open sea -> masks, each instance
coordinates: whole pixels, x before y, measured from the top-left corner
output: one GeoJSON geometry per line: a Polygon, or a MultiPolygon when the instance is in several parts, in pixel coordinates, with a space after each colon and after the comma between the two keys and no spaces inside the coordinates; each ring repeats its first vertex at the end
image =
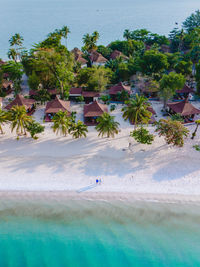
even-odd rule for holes
{"type": "Polygon", "coordinates": [[[11,36],[17,32],[21,33],[25,40],[24,44],[28,49],[35,43],[44,39],[47,34],[57,28],[67,24],[71,31],[68,41],[68,48],[79,47],[82,45],[82,36],[86,33],[91,33],[95,30],[99,31],[101,37],[98,43],[107,44],[114,39],[122,39],[123,33],[126,28],[133,30],[139,28],[146,28],[153,32],[164,34],[168,34],[175,25],[175,22],[181,24],[191,13],[200,8],[200,0],[108,0],[0,0],[1,7],[0,26],[1,41],[0,42],[0,57],[5,58],[7,53],[9,44],[8,41],[11,36]]]}
{"type": "Polygon", "coordinates": [[[144,202],[125,200],[89,200],[85,199],[79,200],[63,198],[56,197],[50,198],[30,198],[30,196],[22,197],[1,197],[0,206],[0,267],[7,267],[72,267],[108,267],[134,266],[143,267],[169,267],[200,266],[200,206],[193,204],[175,204],[144,202]]]}

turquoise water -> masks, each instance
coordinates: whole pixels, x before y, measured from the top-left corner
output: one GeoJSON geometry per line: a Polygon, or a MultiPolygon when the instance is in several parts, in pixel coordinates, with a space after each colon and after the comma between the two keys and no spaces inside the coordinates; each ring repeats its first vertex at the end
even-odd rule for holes
{"type": "Polygon", "coordinates": [[[64,199],[59,202],[57,198],[50,200],[29,200],[28,198],[23,200],[15,199],[9,200],[7,199],[0,203],[0,266],[20,266],[49,266],[47,267],[64,266],[111,266],[115,267],[122,266],[160,266],[158,267],[167,266],[200,266],[200,233],[199,229],[200,221],[200,207],[180,204],[165,204],[141,202],[119,201],[107,201],[70,200],[64,199]]]}
{"type": "Polygon", "coordinates": [[[30,48],[32,44],[43,39],[45,35],[57,28],[68,25],[71,30],[67,46],[71,49],[75,46],[80,47],[83,35],[88,32],[99,31],[101,36],[100,43],[106,44],[115,39],[122,38],[123,32],[125,28],[133,29],[145,27],[154,32],[166,34],[175,26],[175,22],[181,23],[190,13],[196,10],[200,7],[199,0],[120,0],[31,0],[0,0],[1,6],[0,27],[1,31],[0,52],[0,56],[4,58],[8,49],[8,41],[11,35],[17,32],[21,33],[24,37],[26,47],[30,48]]]}

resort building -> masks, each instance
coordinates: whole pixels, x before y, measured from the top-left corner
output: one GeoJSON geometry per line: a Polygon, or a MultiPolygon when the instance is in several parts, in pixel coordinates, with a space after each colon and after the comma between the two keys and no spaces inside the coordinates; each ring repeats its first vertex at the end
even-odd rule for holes
{"type": "Polygon", "coordinates": [[[97,124],[97,118],[101,116],[104,112],[108,112],[108,110],[107,105],[101,104],[99,102],[95,101],[94,102],[90,104],[86,104],[84,107],[84,123],[88,126],[92,126],[97,124]]]}
{"type": "Polygon", "coordinates": [[[195,107],[190,103],[189,104],[187,97],[186,99],[180,102],[168,103],[167,105],[169,110],[168,110],[170,114],[180,114],[183,118],[185,123],[192,122],[194,121],[195,115],[200,114],[200,110],[195,107]]]}
{"type": "Polygon", "coordinates": [[[92,51],[89,57],[90,59],[91,65],[96,66],[104,66],[108,60],[99,53],[96,51],[92,51]]]}
{"type": "Polygon", "coordinates": [[[98,92],[90,91],[83,91],[82,94],[83,98],[84,96],[84,101],[86,104],[90,103],[94,101],[97,101],[100,95],[98,92]]]}
{"type": "Polygon", "coordinates": [[[23,95],[18,94],[14,100],[5,107],[5,109],[9,110],[14,106],[24,106],[28,115],[34,114],[33,113],[35,110],[35,100],[26,98],[25,99],[23,95]]]}
{"type": "Polygon", "coordinates": [[[124,91],[128,93],[130,96],[131,92],[131,87],[129,86],[124,85],[121,81],[120,83],[119,83],[116,85],[112,86],[109,90],[109,94],[112,100],[116,101],[117,99],[118,94],[124,91]]]}
{"type": "Polygon", "coordinates": [[[82,87],[77,87],[79,88],[74,87],[70,89],[69,94],[69,99],[72,100],[77,100],[75,99],[82,96],[82,87]]]}
{"type": "Polygon", "coordinates": [[[194,92],[194,90],[187,85],[185,84],[183,88],[181,90],[177,90],[176,93],[177,97],[181,99],[183,99],[188,98],[189,94],[193,94],[194,92]]]}
{"type": "Polygon", "coordinates": [[[128,60],[128,57],[126,56],[121,52],[117,50],[115,50],[111,53],[110,58],[112,60],[114,60],[118,58],[122,58],[124,61],[128,60]]]}
{"type": "Polygon", "coordinates": [[[87,65],[88,61],[82,56],[84,55],[82,51],[77,48],[74,48],[72,51],[73,54],[74,52],[75,61],[79,62],[81,66],[81,68],[86,67],[87,67],[87,65]]]}
{"type": "Polygon", "coordinates": [[[2,86],[2,91],[7,95],[11,93],[13,88],[13,82],[12,81],[4,80],[3,79],[2,86]]]}
{"type": "Polygon", "coordinates": [[[64,111],[63,112],[67,111],[67,112],[70,117],[71,112],[70,111],[70,101],[65,101],[58,98],[58,96],[56,96],[56,98],[51,101],[47,103],[45,110],[45,121],[47,122],[51,122],[54,115],[60,111],[64,111]]]}

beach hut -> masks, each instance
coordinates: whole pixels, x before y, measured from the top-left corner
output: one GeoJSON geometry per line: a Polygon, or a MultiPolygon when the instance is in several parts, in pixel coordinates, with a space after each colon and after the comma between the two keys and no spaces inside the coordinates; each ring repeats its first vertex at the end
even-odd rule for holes
{"type": "Polygon", "coordinates": [[[70,111],[70,101],[65,101],[58,98],[58,96],[55,96],[57,97],[46,104],[45,113],[45,121],[47,122],[51,122],[53,117],[57,112],[61,111],[65,112],[66,110],[68,114],[70,117],[71,112],[70,111]]]}
{"type": "Polygon", "coordinates": [[[2,91],[7,95],[11,93],[13,88],[13,82],[8,80],[3,80],[2,85],[2,91]]]}
{"type": "Polygon", "coordinates": [[[97,101],[100,95],[98,92],[90,91],[82,91],[82,95],[84,98],[84,100],[86,104],[90,103],[94,101],[97,101]]]}
{"type": "Polygon", "coordinates": [[[69,94],[69,99],[72,100],[76,100],[77,98],[82,96],[82,87],[74,87],[70,89],[69,94]]]}
{"type": "Polygon", "coordinates": [[[194,90],[186,84],[185,84],[183,88],[181,90],[177,90],[176,93],[177,97],[181,99],[183,99],[188,98],[189,94],[194,94],[194,90]]]}
{"type": "Polygon", "coordinates": [[[81,68],[86,67],[87,67],[87,65],[88,61],[82,56],[84,55],[82,51],[77,48],[74,48],[72,51],[72,52],[74,55],[75,61],[79,62],[81,66],[81,68]]]}
{"type": "Polygon", "coordinates": [[[26,98],[25,99],[23,95],[18,94],[13,101],[6,106],[5,109],[9,110],[14,106],[24,106],[26,110],[28,115],[34,114],[33,113],[35,110],[35,100],[26,98]]]}
{"type": "Polygon", "coordinates": [[[186,99],[180,102],[176,102],[170,103],[167,104],[168,110],[170,114],[180,114],[183,118],[186,123],[189,122],[193,122],[194,120],[195,115],[200,114],[200,110],[195,107],[190,103],[189,102],[187,98],[186,99]]]}
{"type": "Polygon", "coordinates": [[[90,104],[86,104],[84,107],[84,121],[87,126],[97,125],[97,118],[101,116],[104,112],[108,112],[108,110],[107,105],[101,104],[99,102],[95,101],[94,102],[90,104]]]}
{"type": "Polygon", "coordinates": [[[126,56],[121,52],[117,50],[115,50],[111,53],[110,58],[112,60],[114,60],[118,58],[122,58],[124,61],[128,60],[128,57],[126,56]]]}
{"type": "Polygon", "coordinates": [[[109,94],[111,98],[111,100],[112,100],[116,101],[117,99],[118,94],[122,92],[123,91],[127,92],[130,96],[131,92],[131,87],[123,84],[121,81],[120,83],[119,83],[116,85],[112,86],[109,90],[109,94]]]}
{"type": "Polygon", "coordinates": [[[92,51],[90,54],[89,58],[91,63],[91,65],[98,66],[104,66],[108,60],[99,53],[96,51],[92,51]]]}

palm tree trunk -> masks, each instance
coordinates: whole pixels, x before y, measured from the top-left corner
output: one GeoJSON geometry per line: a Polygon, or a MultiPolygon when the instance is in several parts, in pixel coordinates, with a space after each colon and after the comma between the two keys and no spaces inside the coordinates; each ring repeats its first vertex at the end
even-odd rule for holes
{"type": "Polygon", "coordinates": [[[192,139],[193,140],[196,135],[197,129],[198,131],[199,124],[197,124],[195,130],[192,134],[191,140],[192,139]]]}

